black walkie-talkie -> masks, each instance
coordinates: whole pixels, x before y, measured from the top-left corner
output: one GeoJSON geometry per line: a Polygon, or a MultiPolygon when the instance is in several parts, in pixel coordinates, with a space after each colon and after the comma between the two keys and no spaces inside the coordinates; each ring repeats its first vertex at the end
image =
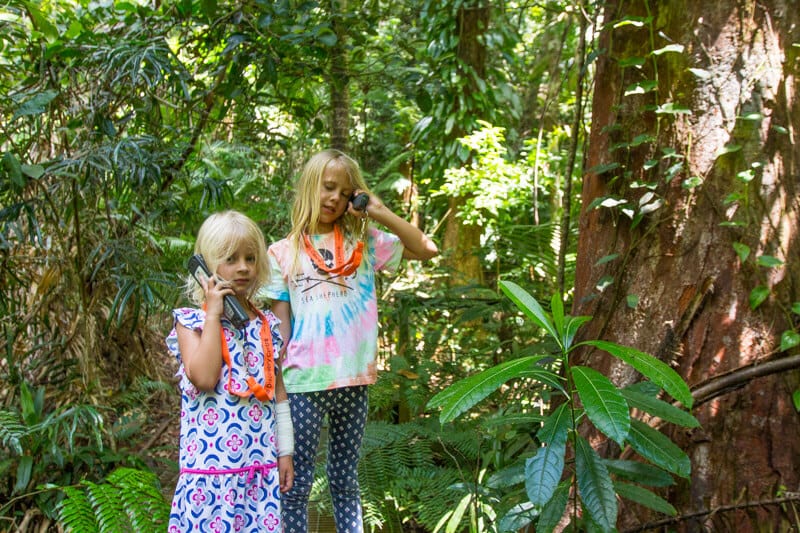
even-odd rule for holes
{"type": "MultiPolygon", "coordinates": [[[[237,299],[232,295],[228,294],[223,297],[224,311],[224,315],[232,324],[235,328],[240,329],[244,328],[248,324],[249,320],[248,315],[237,299]]],[[[213,276],[207,266],[201,253],[191,256],[188,262],[188,270],[201,287],[203,280],[207,280],[213,276]]]]}

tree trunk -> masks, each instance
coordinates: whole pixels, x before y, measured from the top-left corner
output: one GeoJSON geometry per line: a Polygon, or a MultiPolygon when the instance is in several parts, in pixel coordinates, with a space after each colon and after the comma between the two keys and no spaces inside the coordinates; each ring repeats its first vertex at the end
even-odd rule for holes
{"type": "MultiPolygon", "coordinates": [[[[450,197],[448,205],[448,211],[443,242],[443,248],[448,251],[445,261],[446,265],[453,274],[448,279],[451,286],[478,284],[483,283],[483,274],[479,253],[482,228],[478,226],[465,224],[457,215],[465,206],[465,197],[450,197]]],[[[486,32],[489,21],[490,12],[488,7],[463,7],[459,8],[457,19],[457,33],[459,37],[457,55],[461,66],[461,77],[469,82],[464,85],[464,92],[474,92],[479,90],[474,77],[468,70],[472,70],[478,78],[484,78],[486,65],[486,48],[480,37],[486,32]]],[[[466,133],[455,128],[453,137],[459,137],[466,133]]]]}
{"type": "MultiPolygon", "coordinates": [[[[797,127],[800,122],[800,48],[800,17],[796,2],[786,0],[697,2],[661,0],[648,3],[607,1],[596,76],[591,133],[583,189],[573,314],[595,317],[582,331],[582,339],[601,338],[636,347],[670,363],[690,385],[697,402],[693,411],[703,427],[691,431],[662,428],[692,459],[691,477],[660,493],[679,510],[668,528],[680,531],[784,531],[798,520],[791,507],[778,504],[780,498],[800,499],[800,419],[791,398],[800,385],[796,347],[781,349],[781,334],[797,329],[798,315],[790,307],[799,300],[800,266],[797,127]],[[604,198],[628,201],[623,206],[590,208],[604,198]],[[725,375],[733,380],[725,387],[706,386],[725,375]],[[750,297],[763,291],[767,298],[753,309],[750,297]],[[684,50],[652,52],[679,43],[684,50]],[[779,372],[764,364],[776,360],[779,372]],[[658,82],[656,90],[648,91],[650,81],[658,82]],[[776,267],[766,255],[782,261],[776,267]]],[[[640,377],[605,353],[581,353],[579,357],[624,386],[640,377]]],[[[623,499],[619,525],[621,531],[655,529],[653,522],[664,518],[623,499]]]]}
{"type": "Polygon", "coordinates": [[[331,104],[331,147],[346,152],[348,152],[350,124],[350,106],[349,87],[350,81],[348,69],[348,57],[346,49],[347,29],[342,22],[342,14],[347,10],[347,0],[342,0],[331,2],[331,12],[332,26],[337,38],[336,42],[331,49],[330,60],[330,80],[329,84],[331,104]]]}

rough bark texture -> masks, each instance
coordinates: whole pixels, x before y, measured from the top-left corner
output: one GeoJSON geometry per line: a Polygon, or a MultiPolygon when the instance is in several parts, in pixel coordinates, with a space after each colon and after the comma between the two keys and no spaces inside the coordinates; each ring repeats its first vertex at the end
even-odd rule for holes
{"type": "MultiPolygon", "coordinates": [[[[797,327],[798,317],[788,309],[799,300],[800,261],[798,180],[800,107],[800,8],[790,0],[702,2],[663,0],[648,2],[607,2],[597,70],[590,143],[584,180],[573,314],[595,317],[582,332],[583,338],[601,338],[636,347],[672,364],[694,390],[725,373],[798,354],[796,348],[780,351],[781,333],[797,327]],[[649,189],[635,183],[648,183],[665,203],[635,224],[617,208],[587,209],[595,199],[608,196],[628,199],[635,210],[649,189]],[[754,311],[748,297],[756,286],[769,287],[770,297],[754,311]],[[657,80],[657,91],[625,95],[628,86],[646,80],[657,80]],[[670,102],[689,109],[692,114],[656,114],[653,107],[670,102]],[[613,25],[626,16],[650,16],[653,25],[613,25]],[[765,254],[783,260],[781,268],[758,266],[755,259],[765,254]],[[670,44],[684,45],[683,53],[648,54],[670,44]],[[620,61],[634,56],[647,59],[642,67],[622,67],[620,61]],[[745,259],[736,254],[734,243],[747,245],[752,253],[745,259]],[[692,190],[681,185],[695,175],[703,183],[692,190]],[[614,283],[601,291],[596,285],[605,276],[613,276],[614,283]],[[751,169],[755,178],[747,184],[736,174],[751,169]],[[591,170],[615,162],[621,167],[605,172],[591,170]],[[625,305],[630,294],[640,298],[634,308],[625,305]],[[597,265],[598,259],[617,253],[617,259],[597,265]],[[632,142],[638,135],[652,135],[650,142],[632,142]],[[678,157],[664,158],[664,148],[675,150],[678,157]],[[650,169],[647,160],[660,161],[650,169]],[[741,149],[725,151],[732,144],[741,149]]],[[[678,509],[679,516],[667,526],[676,531],[784,531],[797,526],[800,490],[800,416],[792,406],[792,393],[800,387],[800,372],[794,364],[780,372],[746,379],[736,386],[700,400],[693,411],[703,428],[689,431],[667,427],[663,429],[692,459],[692,477],[661,493],[678,509]],[[784,488],[795,501],[785,506],[774,503],[784,488]]],[[[580,357],[622,386],[637,381],[640,376],[604,353],[582,353],[580,357]]],[[[635,530],[662,518],[633,503],[622,501],[619,530],[635,530]]]]}

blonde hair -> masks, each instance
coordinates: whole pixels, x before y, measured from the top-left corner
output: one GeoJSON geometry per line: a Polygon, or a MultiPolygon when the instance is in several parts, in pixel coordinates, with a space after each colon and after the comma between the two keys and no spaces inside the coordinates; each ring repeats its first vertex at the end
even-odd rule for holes
{"type": "MultiPolygon", "coordinates": [[[[291,218],[292,227],[287,238],[293,245],[295,252],[295,265],[297,265],[297,257],[302,246],[302,237],[304,232],[317,233],[320,214],[320,191],[324,172],[330,165],[340,165],[346,172],[353,190],[357,189],[370,193],[369,189],[363,177],[358,163],[343,152],[335,149],[326,149],[312,156],[307,162],[295,185],[295,195],[291,218]]],[[[342,229],[347,242],[351,245],[357,240],[361,222],[354,217],[342,216],[336,221],[342,229]]]]}
{"type": "MultiPolygon", "coordinates": [[[[255,256],[255,281],[248,295],[248,299],[259,300],[258,290],[266,284],[270,277],[270,270],[265,239],[261,230],[253,220],[238,211],[226,210],[209,216],[203,223],[198,231],[195,245],[194,253],[202,255],[210,271],[214,273],[219,265],[242,245],[252,248],[252,252],[255,256]]],[[[186,291],[187,295],[193,303],[200,305],[205,301],[205,295],[203,289],[191,275],[187,278],[186,291]]]]}

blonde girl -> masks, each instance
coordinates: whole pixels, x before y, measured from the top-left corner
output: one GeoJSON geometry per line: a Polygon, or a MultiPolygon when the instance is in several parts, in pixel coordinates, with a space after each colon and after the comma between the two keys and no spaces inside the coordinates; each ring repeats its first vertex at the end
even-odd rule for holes
{"type": "Polygon", "coordinates": [[[277,318],[269,311],[259,310],[256,292],[270,277],[265,241],[259,227],[250,219],[237,211],[226,211],[209,216],[199,229],[194,252],[202,255],[213,277],[196,282],[191,276],[187,282],[187,296],[198,308],[181,308],[173,310],[174,326],[166,341],[169,351],[178,358],[181,397],[180,438],[180,474],[174,495],[168,531],[172,533],[228,530],[255,532],[282,532],[280,504],[281,493],[289,490],[293,482],[293,433],[288,401],[277,357],[282,345],[277,318]],[[249,320],[240,330],[226,318],[223,297],[232,295],[244,309],[249,320]]]}
{"type": "Polygon", "coordinates": [[[376,363],[378,320],[375,280],[376,272],[396,270],[403,258],[426,260],[438,254],[437,246],[416,227],[395,214],[368,190],[357,163],[341,151],[329,149],[314,155],[306,164],[298,180],[292,214],[292,228],[288,236],[268,247],[273,275],[265,293],[273,300],[272,310],[281,321],[280,332],[288,340],[282,364],[295,430],[295,483],[283,500],[284,529],[287,533],[308,531],[307,510],[323,418],[327,416],[329,425],[327,472],[337,532],[363,532],[362,512],[357,472],[359,452],[367,416],[367,386],[377,381],[376,363]],[[351,200],[360,193],[369,195],[365,210],[355,210],[351,200]],[[382,225],[387,231],[377,229],[372,222],[382,225]]]}

